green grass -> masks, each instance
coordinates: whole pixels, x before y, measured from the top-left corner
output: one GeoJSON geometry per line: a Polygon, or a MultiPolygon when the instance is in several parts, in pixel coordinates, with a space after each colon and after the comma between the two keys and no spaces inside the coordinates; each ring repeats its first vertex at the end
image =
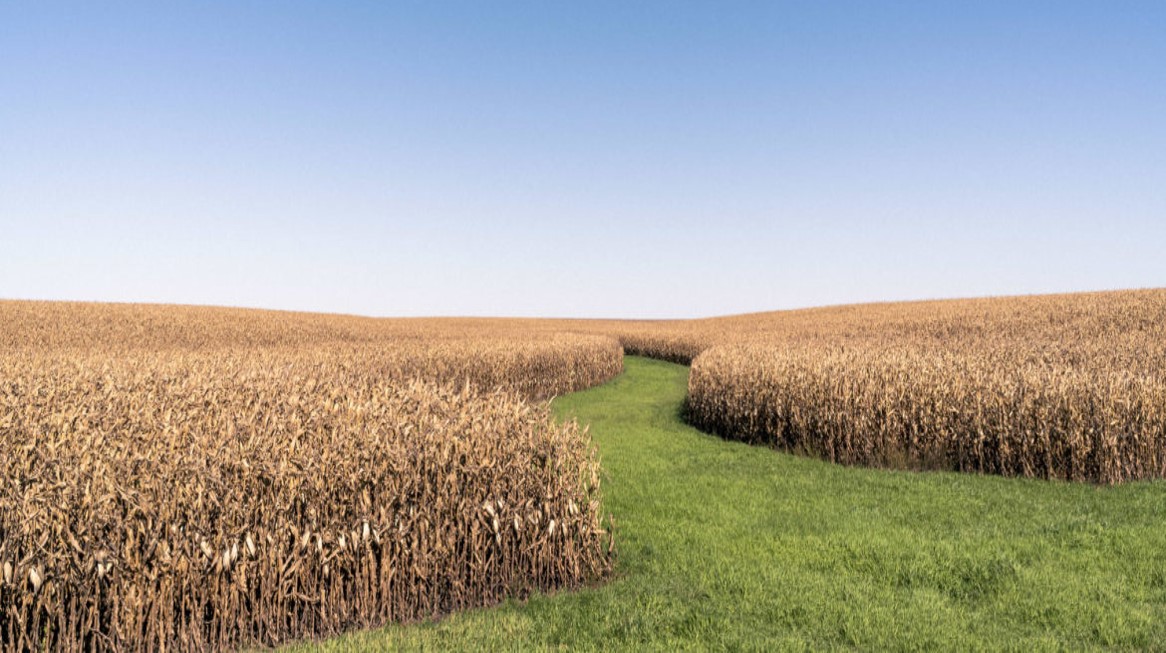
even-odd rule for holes
{"type": "Polygon", "coordinates": [[[1024,651],[1104,648],[1166,650],[1166,483],[1142,483],[1113,488],[944,473],[917,473],[847,468],[718,439],[688,428],[680,419],[687,367],[628,357],[625,374],[604,386],[557,399],[556,414],[589,423],[606,471],[604,502],[617,521],[618,576],[602,587],[458,614],[438,622],[359,633],[310,646],[327,650],[525,650],[542,648],[654,650],[766,650],[843,649],[876,650],[996,649],[1024,651]]]}

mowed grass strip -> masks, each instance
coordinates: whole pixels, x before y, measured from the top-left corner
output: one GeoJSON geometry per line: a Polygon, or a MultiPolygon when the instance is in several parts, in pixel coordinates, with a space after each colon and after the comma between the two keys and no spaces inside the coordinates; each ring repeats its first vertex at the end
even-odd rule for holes
{"type": "Polygon", "coordinates": [[[605,508],[617,517],[617,578],[605,586],[458,614],[439,622],[388,628],[302,646],[303,650],[519,650],[542,649],[617,650],[793,650],[816,649],[903,650],[1166,650],[1166,482],[1148,482],[1114,487],[938,472],[920,473],[850,468],[714,438],[686,426],[680,418],[688,368],[663,362],[628,357],[625,374],[603,386],[556,399],[556,414],[590,424],[607,476],[603,487],[605,508]]]}

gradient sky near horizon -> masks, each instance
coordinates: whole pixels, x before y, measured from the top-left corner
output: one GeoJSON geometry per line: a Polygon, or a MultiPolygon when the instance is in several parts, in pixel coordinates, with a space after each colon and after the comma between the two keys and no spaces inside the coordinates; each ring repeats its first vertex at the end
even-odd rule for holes
{"type": "Polygon", "coordinates": [[[98,3],[6,2],[0,5],[0,297],[211,304],[366,314],[621,317],[690,317],[852,302],[1166,286],[1166,2],[621,2],[298,2],[98,3]]]}

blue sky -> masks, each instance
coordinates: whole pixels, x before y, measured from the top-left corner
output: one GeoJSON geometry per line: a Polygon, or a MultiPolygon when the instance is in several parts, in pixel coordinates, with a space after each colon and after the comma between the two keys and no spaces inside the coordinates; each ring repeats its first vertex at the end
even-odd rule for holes
{"type": "Polygon", "coordinates": [[[625,2],[105,3],[6,2],[0,5],[0,297],[217,304],[383,315],[686,317],[863,301],[1166,286],[1166,2],[649,3],[625,2]]]}

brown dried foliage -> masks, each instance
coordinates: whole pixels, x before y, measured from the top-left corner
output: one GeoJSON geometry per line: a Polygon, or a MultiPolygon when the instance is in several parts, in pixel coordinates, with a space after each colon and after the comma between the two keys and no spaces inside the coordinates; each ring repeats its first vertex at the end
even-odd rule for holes
{"type": "Polygon", "coordinates": [[[622,369],[619,345],[611,339],[495,324],[469,326],[453,321],[378,321],[242,311],[161,307],[111,307],[0,303],[6,326],[0,363],[0,568],[0,642],[3,650],[207,650],[322,636],[355,627],[418,619],[597,580],[610,570],[611,539],[601,526],[598,463],[586,432],[573,423],[555,424],[545,406],[527,401],[599,383],[622,369]]]}
{"type": "Polygon", "coordinates": [[[662,358],[682,358],[696,351],[689,382],[688,415],[695,424],[723,435],[815,455],[841,463],[925,469],[943,469],[1103,483],[1166,477],[1166,291],[1155,290],[977,300],[867,305],[734,317],[657,327],[659,332],[634,331],[623,340],[662,358]]]}
{"type": "Polygon", "coordinates": [[[1105,483],[1166,476],[1166,383],[1161,379],[1122,372],[1083,372],[1067,366],[1035,364],[1005,365],[983,358],[906,350],[812,350],[755,346],[716,347],[696,359],[690,381],[688,411],[693,423],[717,433],[818,456],[840,463],[923,469],[942,469],[1105,483]]]}

